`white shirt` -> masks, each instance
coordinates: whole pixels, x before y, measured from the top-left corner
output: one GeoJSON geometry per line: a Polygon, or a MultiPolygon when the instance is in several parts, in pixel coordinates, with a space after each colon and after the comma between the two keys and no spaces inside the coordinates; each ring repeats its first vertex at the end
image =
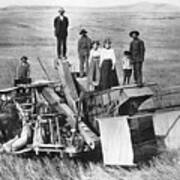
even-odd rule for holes
{"type": "Polygon", "coordinates": [[[131,70],[132,68],[131,59],[129,57],[125,56],[122,58],[122,65],[123,69],[126,69],[131,70]]]}
{"type": "Polygon", "coordinates": [[[92,49],[90,52],[89,62],[91,62],[92,58],[94,60],[99,60],[101,55],[101,50],[99,48],[96,50],[92,49]]]}
{"type": "Polygon", "coordinates": [[[110,48],[110,49],[103,48],[101,51],[100,63],[100,67],[101,66],[104,60],[108,60],[111,59],[112,60],[113,68],[115,66],[116,60],[114,49],[110,48]]]}
{"type": "Polygon", "coordinates": [[[61,15],[59,16],[61,21],[62,21],[64,20],[64,16],[61,15]]]}

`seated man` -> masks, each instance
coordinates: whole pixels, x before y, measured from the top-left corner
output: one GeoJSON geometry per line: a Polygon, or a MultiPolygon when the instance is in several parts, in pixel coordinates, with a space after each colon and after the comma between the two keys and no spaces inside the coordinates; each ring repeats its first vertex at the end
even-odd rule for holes
{"type": "Polygon", "coordinates": [[[28,58],[25,56],[24,55],[21,59],[20,65],[19,65],[17,74],[18,76],[18,80],[19,80],[23,83],[27,83],[26,80],[27,82],[30,77],[30,64],[28,62],[28,58]]]}

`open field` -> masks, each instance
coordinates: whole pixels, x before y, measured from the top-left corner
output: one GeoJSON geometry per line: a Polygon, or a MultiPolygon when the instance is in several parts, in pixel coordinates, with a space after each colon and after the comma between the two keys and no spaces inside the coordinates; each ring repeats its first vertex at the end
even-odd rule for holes
{"type": "MultiPolygon", "coordinates": [[[[102,42],[105,37],[111,37],[116,53],[118,64],[120,64],[120,62],[123,50],[128,49],[130,39],[128,36],[129,30],[137,29],[141,31],[142,37],[145,40],[146,48],[145,77],[146,81],[157,82],[163,86],[167,86],[180,84],[179,76],[180,74],[180,55],[179,51],[180,47],[180,12],[144,12],[142,13],[134,12],[131,6],[131,11],[122,12],[122,9],[118,10],[108,9],[110,10],[86,9],[79,9],[71,8],[67,9],[67,14],[70,19],[70,25],[68,43],[68,49],[69,59],[73,64],[73,69],[77,69],[78,67],[77,47],[78,33],[81,27],[87,28],[92,39],[98,39],[102,42]]],[[[54,37],[53,24],[53,20],[57,13],[57,8],[49,7],[31,7],[27,8],[19,7],[11,7],[0,10],[0,60],[1,64],[0,77],[1,81],[0,88],[9,86],[9,82],[12,82],[12,78],[13,74],[12,69],[7,65],[12,64],[13,68],[17,64],[17,60],[23,55],[29,56],[33,69],[33,78],[44,76],[36,60],[37,56],[41,57],[48,68],[52,70],[53,59],[56,57],[56,40],[54,37]]],[[[121,75],[120,65],[118,69],[121,75]]]]}
{"type": "Polygon", "coordinates": [[[102,178],[105,180],[179,180],[180,174],[180,159],[179,161],[180,154],[176,152],[172,152],[170,153],[165,153],[160,157],[156,159],[148,165],[144,165],[139,168],[128,169],[124,169],[120,167],[105,167],[101,164],[97,163],[97,164],[93,163],[83,164],[81,162],[77,162],[65,160],[61,160],[57,157],[49,159],[50,158],[43,158],[27,159],[18,157],[14,157],[5,155],[0,156],[0,179],[5,180],[26,180],[24,179],[31,180],[102,180],[102,178]]]}
{"type": "MultiPolygon", "coordinates": [[[[163,87],[180,84],[180,55],[179,51],[180,47],[180,11],[163,11],[159,12],[149,11],[144,11],[139,13],[137,8],[130,7],[132,11],[128,11],[128,7],[123,13],[122,8],[110,9],[83,9],[67,8],[67,14],[70,19],[70,25],[68,43],[68,53],[69,59],[73,64],[73,69],[78,69],[77,47],[78,33],[81,27],[87,28],[92,39],[98,39],[102,42],[105,37],[111,37],[116,53],[118,63],[118,70],[121,78],[121,68],[120,61],[123,50],[128,49],[130,39],[128,36],[129,31],[136,29],[140,30],[145,41],[147,51],[144,72],[146,81],[157,82],[163,87]]],[[[57,8],[49,7],[11,7],[0,10],[0,78],[0,88],[8,87],[12,85],[12,81],[15,75],[15,70],[18,63],[18,59],[23,55],[27,55],[30,59],[32,67],[32,73],[33,79],[41,78],[45,77],[36,59],[38,56],[44,61],[49,73],[54,77],[53,66],[53,60],[56,56],[56,41],[53,34],[53,18],[56,16],[57,8]]],[[[180,165],[179,160],[180,154],[172,152],[166,153],[161,157],[156,159],[148,166],[144,166],[140,169],[133,169],[129,171],[118,167],[114,168],[104,167],[100,164],[89,163],[85,169],[82,164],[69,161],[62,161],[58,158],[25,159],[17,157],[7,156],[6,155],[0,156],[0,179],[13,180],[22,180],[26,179],[33,180],[55,180],[59,179],[66,180],[98,180],[103,179],[113,180],[117,179],[122,180],[170,180],[179,179],[180,175],[180,165]]]]}

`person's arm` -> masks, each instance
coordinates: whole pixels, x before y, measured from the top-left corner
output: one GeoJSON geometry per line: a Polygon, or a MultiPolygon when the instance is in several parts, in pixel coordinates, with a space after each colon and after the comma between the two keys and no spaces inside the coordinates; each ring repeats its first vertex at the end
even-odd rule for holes
{"type": "Polygon", "coordinates": [[[70,27],[69,26],[69,20],[66,16],[66,28],[70,27]]]}
{"type": "Polygon", "coordinates": [[[88,38],[88,48],[89,54],[92,48],[92,42],[90,38],[88,38]]]}
{"type": "Polygon", "coordinates": [[[145,50],[145,46],[143,41],[141,41],[140,44],[140,55],[142,59],[143,62],[144,60],[145,50]]]}
{"type": "Polygon", "coordinates": [[[89,47],[91,50],[92,46],[92,41],[89,37],[89,47]]]}
{"type": "Polygon", "coordinates": [[[55,18],[54,21],[54,28],[56,28],[57,20],[57,18],[55,18]]]}
{"type": "Polygon", "coordinates": [[[133,60],[131,55],[130,58],[130,64],[133,65],[133,60]]]}
{"type": "Polygon", "coordinates": [[[101,68],[104,58],[104,53],[103,48],[100,53],[100,60],[99,67],[101,68]]]}
{"type": "Polygon", "coordinates": [[[115,50],[114,52],[113,48],[111,53],[113,54],[111,54],[112,64],[112,69],[114,70],[116,62],[115,50]]]}
{"type": "Polygon", "coordinates": [[[78,42],[78,49],[77,47],[78,50],[78,54],[80,52],[81,44],[81,39],[79,39],[78,42]]]}
{"type": "Polygon", "coordinates": [[[30,78],[31,69],[30,68],[30,64],[28,64],[28,68],[27,77],[30,78]]]}
{"type": "Polygon", "coordinates": [[[91,63],[93,55],[93,50],[90,51],[89,61],[88,59],[90,65],[90,63],[91,63]]]}
{"type": "Polygon", "coordinates": [[[57,16],[54,20],[54,34],[56,37],[56,32],[57,20],[57,16]]]}
{"type": "Polygon", "coordinates": [[[132,54],[133,49],[132,46],[132,41],[130,44],[129,50],[132,54]]]}
{"type": "Polygon", "coordinates": [[[134,61],[133,56],[132,57],[133,51],[133,41],[132,43],[131,41],[129,50],[131,54],[131,62],[133,65],[134,61]]]}

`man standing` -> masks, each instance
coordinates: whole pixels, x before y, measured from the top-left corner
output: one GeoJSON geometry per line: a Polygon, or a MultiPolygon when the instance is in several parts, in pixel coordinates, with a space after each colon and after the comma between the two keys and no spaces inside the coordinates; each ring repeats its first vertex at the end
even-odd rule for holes
{"type": "Polygon", "coordinates": [[[134,39],[133,40],[130,44],[130,51],[132,55],[133,68],[134,72],[134,79],[136,84],[138,84],[138,86],[142,86],[143,82],[143,78],[142,69],[144,60],[145,52],[145,47],[144,42],[140,39],[139,38],[140,33],[137,31],[133,31],[129,33],[130,37],[134,39]]]}
{"type": "Polygon", "coordinates": [[[80,32],[81,37],[78,42],[78,51],[80,62],[80,77],[84,77],[83,76],[88,74],[89,68],[89,58],[91,47],[91,40],[87,35],[87,31],[84,29],[83,28],[80,32]],[[85,69],[84,65],[85,67],[86,65],[86,71],[85,69]]]}
{"type": "Polygon", "coordinates": [[[57,16],[54,20],[55,35],[57,39],[57,54],[59,59],[67,59],[66,53],[67,51],[67,47],[66,43],[68,34],[68,30],[69,22],[68,18],[65,16],[64,15],[65,11],[64,8],[61,7],[58,12],[59,12],[59,16],[57,16]]]}

